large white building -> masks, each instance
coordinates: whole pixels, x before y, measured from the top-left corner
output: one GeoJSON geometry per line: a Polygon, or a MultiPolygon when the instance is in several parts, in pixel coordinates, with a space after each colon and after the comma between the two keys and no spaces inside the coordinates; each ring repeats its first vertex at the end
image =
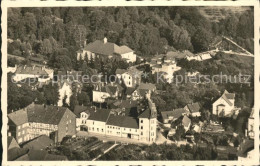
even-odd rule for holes
{"type": "Polygon", "coordinates": [[[140,71],[134,67],[130,67],[129,69],[125,70],[121,69],[117,69],[116,72],[116,76],[119,83],[124,83],[126,87],[135,87],[141,83],[141,79],[142,71],[140,71]]]}
{"type": "Polygon", "coordinates": [[[91,60],[91,59],[95,60],[96,58],[103,59],[113,59],[111,58],[118,59],[122,59],[127,61],[128,62],[135,62],[136,60],[136,55],[133,50],[126,46],[119,46],[114,43],[108,42],[106,37],[103,41],[99,40],[97,40],[93,42],[86,45],[85,46],[85,47],[77,52],[77,60],[81,60],[79,59],[86,60],[91,60]]]}

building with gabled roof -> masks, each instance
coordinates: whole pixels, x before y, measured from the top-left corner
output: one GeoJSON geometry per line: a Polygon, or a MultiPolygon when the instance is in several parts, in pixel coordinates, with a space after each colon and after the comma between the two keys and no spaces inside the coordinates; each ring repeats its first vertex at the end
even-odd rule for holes
{"type": "Polygon", "coordinates": [[[200,105],[197,101],[196,103],[187,104],[184,108],[186,110],[191,113],[188,113],[193,117],[197,117],[201,116],[200,109],[200,105]]]}
{"type": "Polygon", "coordinates": [[[179,109],[175,109],[172,111],[163,111],[161,112],[162,118],[163,123],[165,124],[170,123],[178,119],[182,116],[188,114],[188,111],[183,108],[177,108],[179,109]]]}
{"type": "Polygon", "coordinates": [[[116,71],[116,75],[118,83],[125,83],[123,84],[127,87],[134,87],[134,88],[141,83],[141,76],[143,72],[137,69],[134,66],[127,69],[128,70],[121,69],[117,69],[116,71]]]}
{"type": "Polygon", "coordinates": [[[221,97],[213,103],[212,109],[212,113],[215,115],[222,116],[232,116],[233,114],[233,112],[235,108],[235,95],[234,93],[230,93],[226,90],[225,90],[221,97]]]}
{"type": "Polygon", "coordinates": [[[44,66],[35,66],[37,65],[29,66],[25,65],[21,65],[16,67],[16,71],[13,73],[15,74],[13,78],[14,81],[18,82],[27,78],[39,78],[38,82],[46,82],[52,79],[53,79],[53,75],[54,71],[51,69],[49,69],[44,66]]]}
{"type": "Polygon", "coordinates": [[[106,102],[106,99],[111,98],[117,99],[122,96],[122,93],[123,89],[121,85],[112,83],[110,84],[104,85],[100,83],[98,84],[96,84],[92,93],[93,93],[93,102],[99,103],[103,103],[106,102]]]}
{"type": "Polygon", "coordinates": [[[182,120],[182,124],[186,132],[188,131],[191,125],[191,119],[190,119],[185,115],[184,115],[182,120]]]}
{"type": "Polygon", "coordinates": [[[120,59],[125,60],[129,63],[130,62],[135,62],[136,60],[136,55],[135,55],[133,50],[128,47],[124,45],[123,46],[119,46],[114,43],[108,42],[106,37],[105,37],[103,41],[99,40],[97,40],[84,46],[84,48],[78,51],[77,54],[77,60],[81,60],[80,59],[84,60],[86,59],[91,60],[91,59],[95,60],[96,58],[103,59],[120,59]]]}
{"type": "Polygon", "coordinates": [[[41,135],[46,135],[56,142],[60,142],[66,135],[73,135],[77,133],[75,128],[76,124],[76,115],[69,110],[68,108],[55,106],[43,105],[36,104],[32,103],[26,107],[17,111],[8,114],[8,136],[12,136],[16,139],[19,144],[28,141],[41,135]]]}
{"type": "Polygon", "coordinates": [[[126,108],[120,106],[119,108],[115,109],[98,109],[94,112],[91,112],[86,124],[87,130],[89,132],[107,135],[122,137],[132,139],[136,139],[145,142],[151,143],[156,141],[157,121],[157,112],[155,104],[148,97],[147,105],[139,115],[135,116],[130,115],[126,113],[126,108]]]}
{"type": "Polygon", "coordinates": [[[8,150],[12,149],[13,148],[20,148],[20,147],[17,142],[13,136],[8,136],[7,139],[7,146],[8,150]]]}

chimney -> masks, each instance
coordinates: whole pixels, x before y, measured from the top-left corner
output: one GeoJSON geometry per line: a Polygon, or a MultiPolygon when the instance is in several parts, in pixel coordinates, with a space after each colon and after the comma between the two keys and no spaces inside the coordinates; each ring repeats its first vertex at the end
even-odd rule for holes
{"type": "Polygon", "coordinates": [[[108,43],[107,42],[107,38],[105,36],[104,40],[104,44],[108,43]]]}

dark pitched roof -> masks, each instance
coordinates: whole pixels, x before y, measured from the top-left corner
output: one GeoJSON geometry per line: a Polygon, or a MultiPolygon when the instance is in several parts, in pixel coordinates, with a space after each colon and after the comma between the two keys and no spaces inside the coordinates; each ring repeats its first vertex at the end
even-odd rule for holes
{"type": "Polygon", "coordinates": [[[70,111],[68,108],[55,106],[41,105],[35,104],[33,103],[24,108],[15,112],[8,114],[8,116],[16,125],[20,125],[29,122],[33,122],[49,124],[55,124],[55,125],[59,124],[60,121],[64,114],[67,110],[70,111]]]}
{"type": "Polygon", "coordinates": [[[15,147],[16,148],[13,148],[9,150],[8,151],[8,156],[7,154],[8,160],[8,161],[12,161],[24,155],[28,152],[28,149],[15,147]]]}
{"type": "Polygon", "coordinates": [[[32,161],[44,161],[45,157],[46,156],[48,152],[44,150],[37,150],[31,149],[30,151],[29,149],[28,157],[29,155],[29,160],[32,161]]]}
{"type": "Polygon", "coordinates": [[[171,116],[174,118],[172,119],[177,119],[181,117],[185,112],[186,114],[186,110],[182,108],[178,108],[180,109],[176,109],[172,111],[167,111],[161,112],[163,119],[167,119],[171,116]]]}
{"type": "Polygon", "coordinates": [[[40,75],[48,75],[48,73],[46,72],[44,67],[40,66],[29,66],[23,65],[25,66],[18,66],[15,72],[15,74],[25,74],[40,75]]]}
{"type": "Polygon", "coordinates": [[[128,95],[132,95],[132,94],[135,90],[135,88],[131,87],[129,87],[127,88],[125,93],[128,95]]]}
{"type": "Polygon", "coordinates": [[[123,101],[119,102],[119,107],[124,108],[130,108],[137,107],[138,102],[137,101],[127,100],[121,100],[123,101]]]}
{"type": "Polygon", "coordinates": [[[231,101],[229,100],[234,99],[235,99],[235,94],[233,93],[229,93],[226,89],[221,97],[231,106],[233,105],[231,101]]]}
{"type": "Polygon", "coordinates": [[[106,125],[111,125],[121,127],[129,128],[133,128],[137,129],[139,128],[138,123],[138,119],[128,116],[114,115],[111,114],[108,119],[106,125]]]}
{"type": "Polygon", "coordinates": [[[138,129],[139,127],[138,123],[138,119],[132,117],[126,116],[125,116],[123,121],[122,122],[121,127],[129,128],[133,128],[138,129]]]}
{"type": "Polygon", "coordinates": [[[120,126],[118,127],[120,127],[124,117],[123,116],[113,115],[111,114],[107,120],[106,125],[120,126]]]}
{"type": "MultiPolygon", "coordinates": [[[[7,146],[9,150],[9,147],[13,140],[14,141],[17,143],[15,143],[18,148],[19,148],[19,146],[17,142],[16,141],[13,136],[8,136],[7,141],[7,146]]],[[[10,148],[12,148],[11,146],[10,148]]]]}
{"type": "Polygon", "coordinates": [[[92,112],[94,112],[95,108],[94,107],[90,107],[86,106],[76,105],[74,109],[74,114],[79,118],[80,118],[80,114],[81,112],[85,112],[89,114],[92,112]]]}
{"type": "Polygon", "coordinates": [[[18,126],[22,124],[27,123],[28,121],[27,111],[24,109],[20,109],[22,110],[18,110],[14,112],[8,114],[8,118],[14,123],[18,126]]]}
{"type": "Polygon", "coordinates": [[[128,52],[133,52],[133,50],[126,46],[121,46],[121,47],[113,43],[109,42],[104,43],[104,41],[98,40],[95,41],[87,45],[84,49],[94,53],[105,55],[121,54],[130,53],[128,52]]]}
{"type": "Polygon", "coordinates": [[[156,88],[155,84],[149,83],[140,83],[140,86],[139,84],[138,89],[152,90],[150,91],[152,91],[156,89],[156,88]]]}
{"type": "Polygon", "coordinates": [[[87,45],[84,49],[91,52],[104,55],[110,55],[114,54],[116,47],[119,47],[116,44],[108,42],[106,43],[102,42],[104,41],[97,40],[87,45]]]}
{"type": "Polygon", "coordinates": [[[55,142],[49,138],[49,137],[45,135],[42,135],[34,139],[29,141],[30,142],[26,142],[23,146],[23,148],[33,149],[35,150],[39,150],[47,148],[49,146],[55,142]]]}
{"type": "Polygon", "coordinates": [[[237,155],[242,157],[246,157],[248,152],[254,149],[254,140],[246,139],[248,140],[244,140],[244,141],[240,146],[239,151],[238,149],[237,155]]]}
{"type": "Polygon", "coordinates": [[[122,69],[116,69],[116,72],[114,73],[118,74],[122,74],[126,72],[128,70],[122,69]]]}
{"type": "Polygon", "coordinates": [[[89,117],[88,120],[92,120],[97,121],[106,122],[109,116],[110,112],[110,110],[104,109],[97,109],[97,110],[96,112],[92,112],[89,117]]]}
{"type": "Polygon", "coordinates": [[[48,124],[53,124],[55,125],[59,124],[60,121],[64,114],[68,108],[64,107],[52,106],[36,105],[35,103],[34,107],[31,107],[27,108],[28,117],[28,121],[31,122],[43,123],[48,124]]]}
{"type": "Polygon", "coordinates": [[[191,113],[194,113],[199,112],[200,108],[200,106],[198,102],[190,104],[187,105],[189,110],[190,110],[191,113]]]}

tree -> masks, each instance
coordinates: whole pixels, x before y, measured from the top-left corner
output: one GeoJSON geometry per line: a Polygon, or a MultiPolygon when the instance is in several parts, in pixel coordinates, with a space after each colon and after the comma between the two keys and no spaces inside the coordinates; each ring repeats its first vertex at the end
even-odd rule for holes
{"type": "Polygon", "coordinates": [[[52,83],[50,83],[48,84],[43,87],[43,92],[46,99],[46,103],[49,105],[57,105],[57,103],[59,99],[58,85],[56,84],[52,85],[52,83]]]}
{"type": "Polygon", "coordinates": [[[41,49],[41,53],[44,55],[50,56],[48,55],[52,54],[53,50],[52,47],[52,45],[49,39],[44,39],[42,43],[41,49]]]}
{"type": "Polygon", "coordinates": [[[182,140],[180,139],[184,138],[185,134],[185,130],[183,125],[179,125],[176,130],[176,132],[174,136],[175,139],[178,140],[182,140]]]}
{"type": "Polygon", "coordinates": [[[193,37],[192,35],[191,41],[195,52],[200,52],[208,50],[209,45],[212,39],[212,34],[207,30],[203,28],[198,28],[195,33],[193,37]]]}
{"type": "Polygon", "coordinates": [[[37,22],[34,14],[32,13],[27,13],[29,12],[25,13],[24,18],[24,23],[26,31],[26,34],[30,35],[35,34],[36,34],[37,26],[37,22]]]}
{"type": "Polygon", "coordinates": [[[83,91],[80,92],[82,93],[78,93],[77,96],[78,103],[79,105],[83,105],[86,106],[90,104],[90,99],[87,93],[83,91]]]}

